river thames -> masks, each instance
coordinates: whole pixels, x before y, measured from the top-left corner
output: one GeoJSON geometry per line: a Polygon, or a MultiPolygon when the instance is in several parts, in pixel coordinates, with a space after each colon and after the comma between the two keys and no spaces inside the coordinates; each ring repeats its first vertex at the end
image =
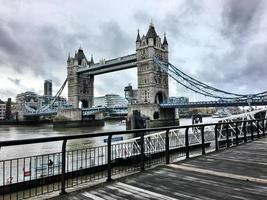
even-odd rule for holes
{"type": "MultiPolygon", "coordinates": [[[[0,139],[1,141],[22,139],[35,138],[53,137],[67,135],[81,134],[96,133],[114,131],[121,131],[125,130],[125,125],[123,125],[117,120],[112,121],[105,121],[105,126],[101,127],[79,128],[58,129],[53,129],[52,125],[30,126],[0,126],[0,139]]],[[[29,156],[45,154],[53,153],[61,151],[61,142],[50,142],[48,143],[44,143],[29,145],[22,145],[16,146],[4,147],[0,149],[0,160],[29,156]]],[[[104,139],[108,137],[99,137],[95,138],[86,139],[78,140],[74,140],[68,141],[67,150],[72,150],[84,148],[89,148],[95,146],[99,146],[104,144],[104,139]]],[[[218,119],[207,117],[202,119],[204,123],[214,122],[218,119]]],[[[181,125],[187,125],[191,124],[191,119],[181,119],[180,122],[181,125]]],[[[122,135],[123,140],[130,139],[133,135],[122,135]]]]}

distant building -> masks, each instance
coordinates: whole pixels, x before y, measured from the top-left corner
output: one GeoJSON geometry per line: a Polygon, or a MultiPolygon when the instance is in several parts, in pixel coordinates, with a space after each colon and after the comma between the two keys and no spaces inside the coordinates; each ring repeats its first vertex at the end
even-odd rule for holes
{"type": "Polygon", "coordinates": [[[38,109],[39,104],[38,95],[36,93],[29,91],[23,93],[17,94],[16,99],[16,105],[17,103],[16,110],[19,121],[23,119],[23,114],[25,110],[25,104],[29,110],[30,109],[34,110],[38,109]]]}
{"type": "Polygon", "coordinates": [[[52,96],[52,80],[45,80],[44,83],[44,96],[52,96]]]}
{"type": "Polygon", "coordinates": [[[26,102],[28,103],[32,102],[33,103],[37,103],[38,101],[38,95],[36,93],[29,91],[23,93],[17,94],[16,98],[16,102],[18,103],[22,103],[26,102]]]}
{"type": "Polygon", "coordinates": [[[97,107],[107,107],[106,96],[103,96],[99,97],[94,97],[94,106],[97,107]]]}
{"type": "Polygon", "coordinates": [[[0,100],[0,120],[5,120],[6,118],[6,103],[4,101],[0,100]]]}
{"type": "Polygon", "coordinates": [[[119,95],[113,94],[107,94],[107,95],[99,97],[95,97],[94,100],[94,106],[97,107],[127,107],[127,106],[128,103],[126,99],[119,95]]]}
{"type": "Polygon", "coordinates": [[[6,119],[9,120],[12,118],[12,105],[11,98],[8,98],[7,102],[6,103],[6,119]]]}
{"type": "Polygon", "coordinates": [[[138,91],[136,88],[135,90],[133,89],[131,84],[130,84],[124,88],[125,96],[126,100],[130,103],[128,104],[136,103],[138,98],[138,91]]]}

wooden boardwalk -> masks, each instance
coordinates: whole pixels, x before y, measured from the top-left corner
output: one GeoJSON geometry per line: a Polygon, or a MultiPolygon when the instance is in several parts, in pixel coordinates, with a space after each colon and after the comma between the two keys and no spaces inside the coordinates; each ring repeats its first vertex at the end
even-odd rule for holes
{"type": "Polygon", "coordinates": [[[267,138],[263,138],[253,142],[242,145],[219,152],[209,154],[181,162],[159,167],[140,173],[123,178],[113,182],[99,185],[68,194],[64,196],[52,198],[56,200],[62,199],[67,200],[92,199],[97,200],[101,200],[105,199],[110,200],[138,199],[142,200],[149,199],[164,199],[168,200],[181,199],[191,199],[200,200],[204,199],[211,200],[209,199],[253,200],[262,200],[267,199],[267,138]]]}

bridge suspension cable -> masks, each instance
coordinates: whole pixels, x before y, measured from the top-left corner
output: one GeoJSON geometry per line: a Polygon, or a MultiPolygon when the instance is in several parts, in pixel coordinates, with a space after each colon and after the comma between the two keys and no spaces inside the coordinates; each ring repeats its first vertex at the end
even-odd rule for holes
{"type": "Polygon", "coordinates": [[[240,100],[247,101],[248,99],[261,98],[266,97],[267,95],[267,91],[263,92],[254,94],[239,94],[221,90],[206,84],[186,74],[170,63],[167,63],[163,62],[156,58],[154,58],[154,62],[172,78],[178,83],[184,87],[194,92],[204,96],[213,98],[221,100],[240,100]]]}
{"type": "Polygon", "coordinates": [[[57,101],[62,92],[65,87],[65,86],[67,82],[67,78],[66,78],[59,90],[57,92],[52,102],[49,103],[51,104],[49,104],[44,107],[38,110],[40,111],[44,111],[53,105],[56,101],[56,99],[57,101]]]}

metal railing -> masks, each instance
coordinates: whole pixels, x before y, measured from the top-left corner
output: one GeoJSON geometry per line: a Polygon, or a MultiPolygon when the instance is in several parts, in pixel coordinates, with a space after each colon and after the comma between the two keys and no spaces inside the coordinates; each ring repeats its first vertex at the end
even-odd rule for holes
{"type": "Polygon", "coordinates": [[[26,145],[59,141],[62,142],[61,151],[48,154],[30,156],[4,160],[0,160],[0,199],[23,199],[55,191],[60,191],[60,194],[66,194],[66,189],[95,180],[106,178],[107,181],[111,181],[113,175],[124,175],[134,171],[143,171],[151,166],[173,162],[177,161],[177,159],[185,159],[197,154],[205,155],[207,151],[215,151],[248,142],[265,135],[266,119],[252,120],[220,123],[201,124],[182,126],[177,126],[134,130],[100,133],[31,139],[7,141],[0,141],[0,147],[4,148],[8,146],[26,145]],[[107,143],[100,146],[96,146],[74,150],[67,150],[67,142],[71,140],[89,138],[98,138],[101,137],[107,137],[107,143]],[[113,142],[114,136],[126,134],[136,134],[138,137],[129,140],[117,142],[113,142]]]}

